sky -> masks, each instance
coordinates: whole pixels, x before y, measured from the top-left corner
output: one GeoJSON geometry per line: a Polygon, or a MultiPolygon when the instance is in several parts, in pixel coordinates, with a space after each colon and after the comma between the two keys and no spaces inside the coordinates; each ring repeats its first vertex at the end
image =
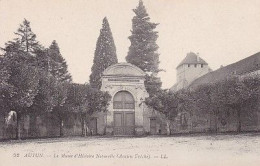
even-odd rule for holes
{"type": "MultiPolygon", "coordinates": [[[[152,22],[159,23],[156,29],[159,33],[159,37],[157,43],[159,47],[160,59],[160,68],[166,71],[159,74],[163,83],[163,88],[169,88],[176,82],[176,67],[188,52],[198,53],[209,65],[214,70],[218,69],[221,65],[226,65],[230,64],[254,54],[260,51],[260,0],[162,0],[143,0],[145,6],[152,22]]],[[[15,37],[14,33],[25,18],[31,22],[32,31],[37,35],[37,39],[43,46],[48,47],[54,39],[59,45],[61,53],[66,60],[74,82],[79,83],[84,83],[89,81],[96,43],[101,28],[103,18],[107,17],[112,31],[116,47],[119,62],[124,62],[130,45],[129,36],[131,35],[132,21],[134,14],[132,10],[138,5],[139,0],[21,0],[0,0],[0,47],[4,47],[4,43],[11,40],[15,37]]]]}

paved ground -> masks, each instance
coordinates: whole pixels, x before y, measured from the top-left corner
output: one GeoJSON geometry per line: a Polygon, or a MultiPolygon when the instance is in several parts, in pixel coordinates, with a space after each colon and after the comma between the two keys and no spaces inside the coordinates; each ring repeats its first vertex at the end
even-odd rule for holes
{"type": "Polygon", "coordinates": [[[27,140],[17,142],[17,141],[0,142],[0,166],[21,165],[32,166],[41,165],[84,166],[107,165],[105,166],[114,165],[120,166],[129,165],[147,165],[151,166],[156,165],[164,166],[167,165],[171,166],[188,165],[203,165],[208,166],[217,165],[221,166],[226,165],[235,165],[260,166],[260,134],[243,134],[241,135],[190,136],[160,137],[126,138],[100,138],[96,137],[86,138],[73,138],[51,139],[27,140]]]}

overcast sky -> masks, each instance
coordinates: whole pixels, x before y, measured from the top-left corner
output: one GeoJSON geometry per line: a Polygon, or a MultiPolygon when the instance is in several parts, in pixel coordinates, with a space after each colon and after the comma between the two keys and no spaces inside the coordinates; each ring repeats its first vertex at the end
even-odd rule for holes
{"type": "MultiPolygon", "coordinates": [[[[156,30],[160,33],[157,43],[159,45],[160,61],[160,67],[167,71],[160,74],[164,88],[169,88],[176,82],[176,73],[175,68],[186,55],[190,51],[197,53],[206,61],[213,70],[217,69],[222,65],[227,65],[249,56],[260,51],[260,0],[153,0],[143,0],[152,22],[160,23],[156,30]]],[[[31,23],[31,27],[41,44],[47,47],[51,44],[52,40],[56,40],[60,47],[61,52],[68,64],[74,82],[81,83],[88,82],[92,64],[96,43],[102,23],[102,19],[106,16],[110,24],[117,50],[117,55],[120,62],[124,62],[130,45],[129,39],[131,27],[131,20],[134,15],[133,10],[138,4],[138,0],[0,0],[0,47],[3,47],[5,42],[11,40],[15,37],[13,33],[17,29],[24,18],[28,19],[31,23]]]]}

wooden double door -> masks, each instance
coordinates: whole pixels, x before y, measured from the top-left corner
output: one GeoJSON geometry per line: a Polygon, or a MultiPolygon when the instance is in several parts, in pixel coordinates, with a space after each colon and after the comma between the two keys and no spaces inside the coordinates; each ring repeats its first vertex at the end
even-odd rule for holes
{"type": "Polygon", "coordinates": [[[135,115],[133,111],[114,111],[114,135],[117,136],[130,136],[134,135],[135,131],[135,115]]]}

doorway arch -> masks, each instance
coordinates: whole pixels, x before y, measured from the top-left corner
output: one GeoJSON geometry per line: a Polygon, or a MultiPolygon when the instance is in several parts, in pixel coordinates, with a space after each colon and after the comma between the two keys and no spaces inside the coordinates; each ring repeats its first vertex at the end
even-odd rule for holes
{"type": "Polygon", "coordinates": [[[135,105],[135,101],[133,96],[130,92],[126,91],[120,91],[115,94],[113,99],[114,119],[114,135],[121,136],[134,135],[135,125],[135,111],[134,113],[135,105]]]}
{"type": "Polygon", "coordinates": [[[135,107],[135,103],[133,95],[130,92],[126,91],[121,91],[117,92],[114,96],[113,101],[113,109],[134,109],[135,107]]]}

